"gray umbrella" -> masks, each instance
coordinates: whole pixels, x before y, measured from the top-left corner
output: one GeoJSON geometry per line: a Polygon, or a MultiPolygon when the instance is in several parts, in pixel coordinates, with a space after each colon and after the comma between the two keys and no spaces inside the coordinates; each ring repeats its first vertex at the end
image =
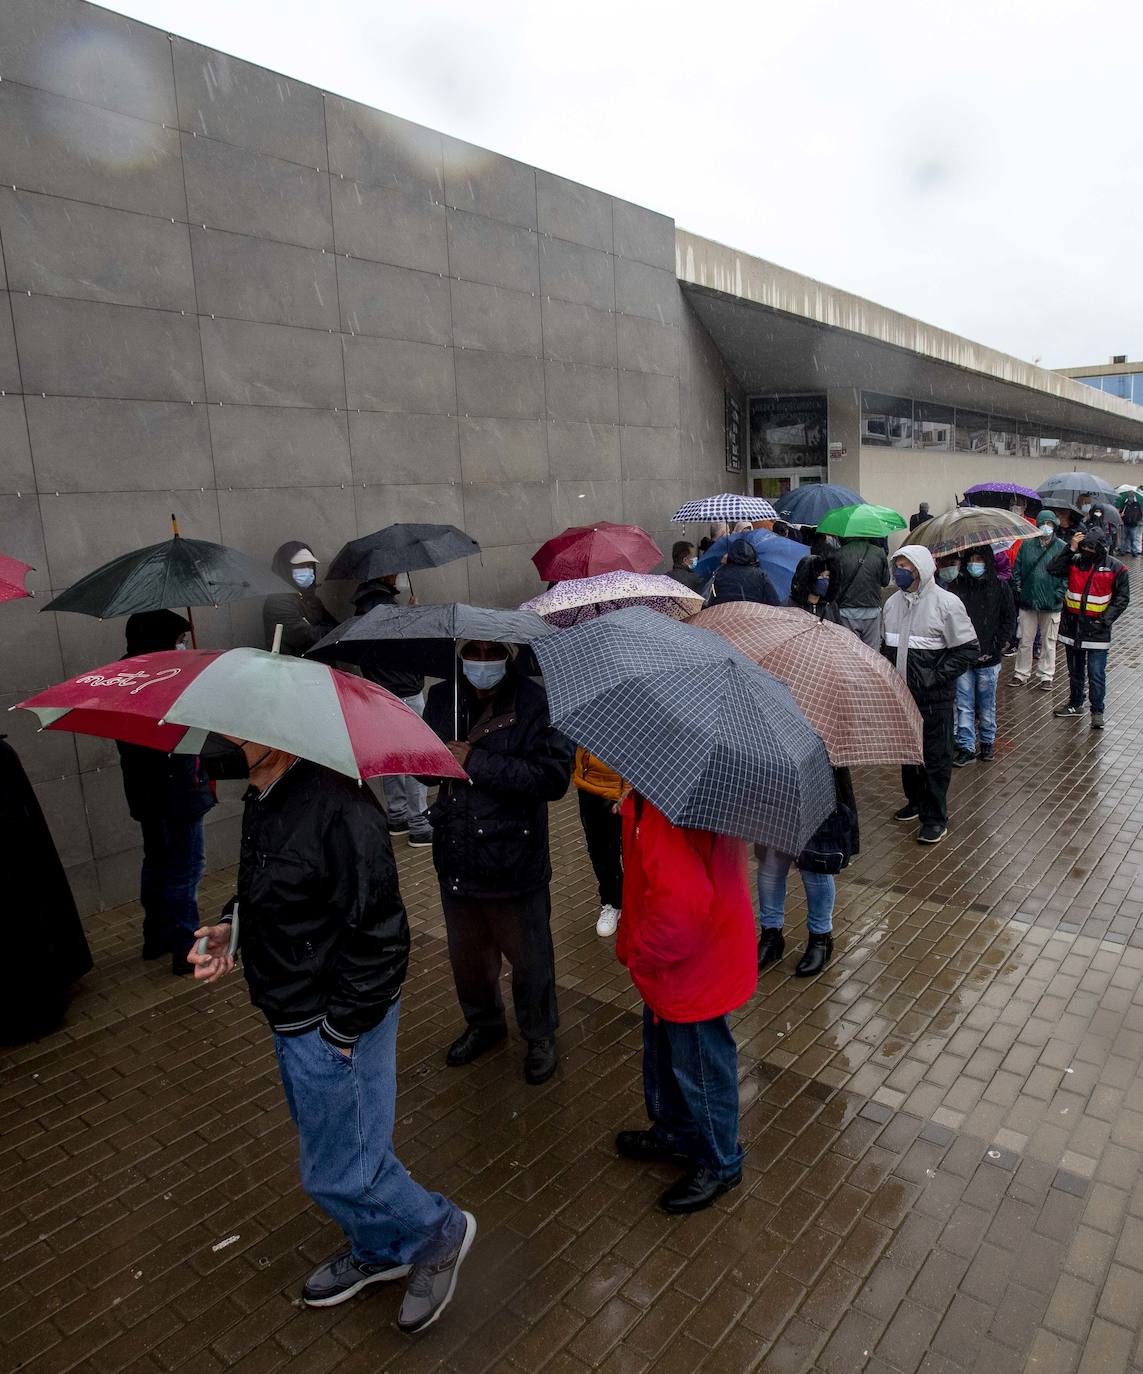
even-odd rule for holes
{"type": "Polygon", "coordinates": [[[349,542],[338,553],[328,569],[328,580],[353,579],[364,581],[387,575],[436,567],[481,553],[478,542],[452,525],[398,523],[349,542]]]}
{"type": "Polygon", "coordinates": [[[1050,498],[1059,497],[1066,499],[1073,504],[1078,504],[1075,498],[1085,493],[1110,496],[1113,500],[1116,493],[1115,488],[1105,480],[1089,472],[1077,471],[1056,473],[1038,485],[1037,490],[1041,498],[1046,501],[1050,498]]]}
{"type": "Polygon", "coordinates": [[[564,733],[623,776],[675,825],[742,837],[796,856],[835,805],[833,776],[824,744],[807,722],[786,687],[712,633],[674,621],[643,608],[629,608],[535,642],[534,651],[544,673],[552,719],[564,733]]]}

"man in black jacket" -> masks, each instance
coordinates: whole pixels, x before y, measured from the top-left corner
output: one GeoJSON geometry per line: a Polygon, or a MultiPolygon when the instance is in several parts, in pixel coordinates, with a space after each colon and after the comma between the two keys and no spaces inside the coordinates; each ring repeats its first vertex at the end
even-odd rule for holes
{"type": "Polygon", "coordinates": [[[282,625],[281,653],[296,656],[302,656],[338,624],[317,593],[317,559],[305,541],[291,540],[280,546],[272,562],[273,570],[291,589],[267,596],[263,604],[263,626],[266,649],[272,648],[277,626],[282,625]]]}
{"type": "Polygon", "coordinates": [[[882,641],[882,592],[891,582],[889,562],[884,549],[876,541],[859,538],[842,539],[838,560],[837,604],[842,624],[858,636],[869,647],[879,651],[882,641]]]}
{"type": "Polygon", "coordinates": [[[1086,689],[1090,687],[1091,729],[1103,730],[1107,664],[1113,625],[1129,604],[1130,594],[1128,571],[1123,563],[1108,554],[1105,538],[1097,527],[1072,532],[1069,547],[1054,559],[1047,570],[1053,575],[1066,578],[1064,607],[1060,624],[1059,640],[1066,645],[1070,692],[1068,705],[1053,712],[1057,718],[1078,719],[1082,714],[1086,689]]]}
{"type": "Polygon", "coordinates": [[[695,555],[695,546],[688,541],[676,541],[672,548],[672,566],[669,576],[690,590],[700,591],[705,584],[703,579],[694,571],[695,555]]]}
{"type": "Polygon", "coordinates": [[[189,955],[198,980],[211,982],[231,970],[228,920],[237,915],[244,971],[252,1000],[271,1024],[281,1080],[300,1141],[302,1184],[307,1194],[347,1235],[349,1246],[313,1272],[302,1290],[308,1306],[335,1306],[371,1283],[410,1276],[397,1324],[405,1331],[418,1331],[437,1319],[455,1289],[457,1272],[476,1232],[475,1219],[438,1194],[428,1192],[412,1180],[392,1150],[399,995],[408,964],[409,933],[384,813],[370,790],[321,766],[251,741],[236,741],[247,758],[251,786],[246,795],[236,896],[219,924],[201,929],[207,949],[189,955]]]}
{"type": "Polygon", "coordinates": [[[938,579],[960,598],[968,612],[979,646],[979,659],[963,671],[956,683],[955,720],[956,753],[952,765],[959,768],[978,761],[993,761],[996,726],[997,686],[1003,654],[1014,634],[1017,620],[1015,601],[1009,583],[1000,580],[996,568],[996,558],[990,546],[981,546],[940,561],[938,579]],[[976,747],[979,727],[979,754],[976,747]]]}
{"type": "Polygon", "coordinates": [[[725,562],[715,575],[710,596],[712,604],[730,601],[748,601],[774,606],[780,605],[780,598],[767,574],[758,564],[757,551],[747,538],[739,538],[732,541],[725,562]]]}
{"type": "MultiPolygon", "coordinates": [[[[205,866],[203,816],[216,804],[213,792],[199,757],[164,753],[156,749],[117,741],[123,785],[130,815],[142,828],[143,855],[140,878],[140,901],[144,912],[142,957],[148,961],[170,955],[173,975],[189,974],[187,958],[199,920],[197,888],[205,866]]],[[[127,656],[172,650],[184,646],[191,622],[168,609],[130,615],[126,624],[127,656]]]]}
{"type": "Polygon", "coordinates": [[[551,727],[545,691],[538,683],[518,673],[504,644],[472,641],[460,647],[460,683],[440,682],[429,691],[424,717],[469,774],[468,782],[445,781],[429,814],[433,828],[433,857],[439,881],[454,980],[467,1028],[450,1046],[445,1060],[451,1068],[469,1063],[506,1035],[505,1013],[498,983],[504,955],[512,965],[512,993],[517,1024],[527,1043],[525,1081],[536,1085],[550,1078],[558,1063],[555,1034],[558,1021],[553,944],[550,929],[548,803],[563,796],[569,785],[573,755],[571,743],[551,727]]]}

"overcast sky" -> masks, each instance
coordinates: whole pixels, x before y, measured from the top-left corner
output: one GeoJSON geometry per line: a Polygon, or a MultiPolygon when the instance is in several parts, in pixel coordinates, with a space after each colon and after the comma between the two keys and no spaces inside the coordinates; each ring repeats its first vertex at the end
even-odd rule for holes
{"type": "Polygon", "coordinates": [[[588,0],[569,5],[503,0],[120,0],[111,7],[247,59],[671,214],[680,225],[1047,367],[1103,362],[1114,352],[1143,358],[1143,124],[1139,96],[1143,51],[1143,7],[1137,3],[957,0],[938,6],[913,0],[797,0],[693,0],[689,4],[588,0]]]}

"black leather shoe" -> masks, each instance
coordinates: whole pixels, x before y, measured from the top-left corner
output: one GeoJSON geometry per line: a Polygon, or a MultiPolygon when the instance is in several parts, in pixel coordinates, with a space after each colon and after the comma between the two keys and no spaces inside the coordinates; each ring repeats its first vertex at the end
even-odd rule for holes
{"type": "Polygon", "coordinates": [[[795,977],[806,977],[818,974],[822,971],[832,955],[833,949],[832,934],[811,934],[808,938],[805,952],[795,968],[795,977]]]}
{"type": "Polygon", "coordinates": [[[652,1162],[665,1161],[681,1165],[690,1169],[695,1165],[691,1157],[662,1144],[657,1140],[652,1131],[646,1130],[626,1130],[618,1133],[615,1142],[617,1152],[624,1157],[642,1162],[652,1162]]]}
{"type": "Polygon", "coordinates": [[[664,1193],[659,1200],[660,1207],[670,1214],[681,1215],[700,1211],[710,1206],[721,1196],[741,1184],[741,1171],[728,1179],[720,1179],[702,1164],[694,1166],[688,1174],[664,1193]]]}
{"type": "Polygon", "coordinates": [[[458,1067],[471,1063],[487,1050],[505,1038],[507,1032],[505,1026],[495,1027],[470,1026],[450,1046],[446,1055],[446,1064],[450,1067],[458,1067]]]}
{"type": "Polygon", "coordinates": [[[782,930],[768,929],[763,929],[758,940],[758,960],[757,967],[759,973],[782,958],[784,951],[784,936],[782,930]]]}
{"type": "Polygon", "coordinates": [[[529,1040],[524,1065],[524,1074],[526,1082],[531,1085],[539,1085],[547,1081],[554,1073],[558,1065],[558,1051],[554,1037],[529,1040]]]}

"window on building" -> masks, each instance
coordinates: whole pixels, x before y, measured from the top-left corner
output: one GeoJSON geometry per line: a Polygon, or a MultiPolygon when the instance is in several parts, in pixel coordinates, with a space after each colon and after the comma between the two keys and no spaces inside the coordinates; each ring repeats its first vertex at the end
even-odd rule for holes
{"type": "Polygon", "coordinates": [[[1040,427],[1027,421],[1019,421],[1017,425],[1018,447],[1017,451],[1020,456],[1031,457],[1038,456],[1041,452],[1041,435],[1040,427]]]}
{"type": "Polygon", "coordinates": [[[861,441],[862,445],[909,448],[913,447],[913,404],[912,399],[867,392],[862,393],[862,428],[861,441]]]}
{"type": "Polygon", "coordinates": [[[753,469],[824,466],[827,461],[827,401],[825,395],[776,395],[751,397],[749,404],[750,442],[750,464],[753,469]]]}
{"type": "Polygon", "coordinates": [[[1135,404],[1143,405],[1143,372],[1132,374],[1133,390],[1132,398],[1135,404]]]}
{"type": "Polygon", "coordinates": [[[1103,376],[1087,376],[1073,379],[1084,385],[1089,386],[1097,390],[1102,390],[1103,380],[1103,376]]]}
{"type": "Polygon", "coordinates": [[[989,428],[987,415],[957,408],[956,413],[955,438],[955,449],[965,452],[984,453],[988,451],[988,438],[989,428]]]}
{"type": "Polygon", "coordinates": [[[999,455],[1016,455],[1019,450],[1019,435],[1016,421],[999,416],[989,416],[989,452],[999,455]]]}
{"type": "Polygon", "coordinates": [[[1125,399],[1131,399],[1131,387],[1132,379],[1131,374],[1118,374],[1102,377],[1102,390],[1106,393],[1125,399]]]}
{"type": "Polygon", "coordinates": [[[954,445],[954,408],[925,402],[916,402],[915,406],[914,431],[914,447],[925,450],[950,451],[954,445]]]}

